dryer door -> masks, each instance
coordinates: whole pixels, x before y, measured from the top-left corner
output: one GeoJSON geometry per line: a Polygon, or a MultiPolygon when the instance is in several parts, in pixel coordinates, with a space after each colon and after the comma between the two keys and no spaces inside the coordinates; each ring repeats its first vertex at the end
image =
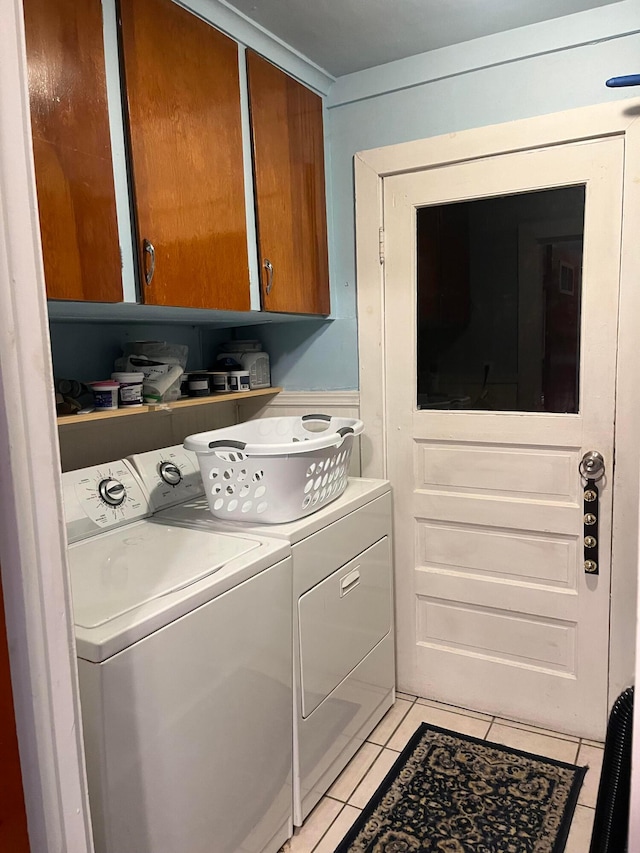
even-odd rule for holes
{"type": "Polygon", "coordinates": [[[302,716],[306,719],[391,629],[391,565],[389,539],[384,537],[299,598],[298,603],[302,707],[302,716]]]}

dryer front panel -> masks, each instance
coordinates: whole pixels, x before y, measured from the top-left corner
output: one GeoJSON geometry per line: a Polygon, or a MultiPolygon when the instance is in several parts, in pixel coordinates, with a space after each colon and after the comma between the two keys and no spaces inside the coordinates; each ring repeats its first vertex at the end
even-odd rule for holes
{"type": "Polygon", "coordinates": [[[391,629],[391,560],[389,538],[384,537],[300,597],[298,603],[302,716],[307,718],[391,629]]]}

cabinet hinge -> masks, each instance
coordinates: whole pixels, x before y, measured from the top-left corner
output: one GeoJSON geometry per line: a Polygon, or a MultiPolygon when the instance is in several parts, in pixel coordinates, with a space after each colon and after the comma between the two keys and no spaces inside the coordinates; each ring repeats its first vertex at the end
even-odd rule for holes
{"type": "Polygon", "coordinates": [[[384,264],[385,260],[385,240],[384,229],[381,227],[379,230],[379,260],[380,264],[384,264]]]}

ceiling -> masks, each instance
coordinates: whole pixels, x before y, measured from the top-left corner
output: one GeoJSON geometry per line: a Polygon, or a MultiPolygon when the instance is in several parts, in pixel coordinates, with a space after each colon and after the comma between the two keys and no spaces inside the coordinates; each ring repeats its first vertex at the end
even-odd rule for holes
{"type": "Polygon", "coordinates": [[[493,0],[226,0],[229,4],[300,52],[330,74],[336,77],[424,52],[610,4],[618,0],[493,0]]]}

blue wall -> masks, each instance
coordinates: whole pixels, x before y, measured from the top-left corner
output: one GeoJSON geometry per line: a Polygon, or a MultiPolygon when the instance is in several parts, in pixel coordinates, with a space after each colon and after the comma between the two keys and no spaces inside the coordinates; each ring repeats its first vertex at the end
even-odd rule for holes
{"type": "MultiPolygon", "coordinates": [[[[608,90],[603,83],[608,77],[640,72],[640,1],[629,0],[604,8],[478,40],[340,78],[329,91],[327,119],[330,153],[332,274],[340,292],[342,317],[356,317],[353,156],[359,151],[633,96],[640,105],[640,89],[608,90]]],[[[357,334],[352,334],[353,324],[343,322],[336,337],[319,338],[304,348],[296,364],[297,376],[308,376],[313,384],[319,380],[318,370],[328,366],[324,378],[327,388],[345,387],[345,381],[358,383],[350,368],[357,363],[357,334]],[[332,348],[339,344],[342,364],[350,366],[344,373],[330,375],[328,369],[333,369],[332,348]]]]}
{"type": "Polygon", "coordinates": [[[202,330],[194,326],[179,324],[128,324],[64,322],[51,322],[50,329],[54,374],[55,378],[74,378],[86,382],[106,379],[110,377],[115,359],[122,355],[122,347],[125,342],[146,340],[158,340],[187,345],[189,349],[187,368],[193,370],[210,367],[214,363],[216,347],[219,343],[230,338],[227,330],[202,330]]]}
{"type": "Polygon", "coordinates": [[[256,338],[261,341],[265,350],[270,354],[271,364],[272,384],[293,391],[352,390],[358,388],[358,374],[357,353],[354,343],[357,339],[357,326],[355,316],[355,304],[352,299],[352,317],[345,319],[323,320],[302,320],[293,323],[253,326],[235,331],[237,338],[256,338]]]}

